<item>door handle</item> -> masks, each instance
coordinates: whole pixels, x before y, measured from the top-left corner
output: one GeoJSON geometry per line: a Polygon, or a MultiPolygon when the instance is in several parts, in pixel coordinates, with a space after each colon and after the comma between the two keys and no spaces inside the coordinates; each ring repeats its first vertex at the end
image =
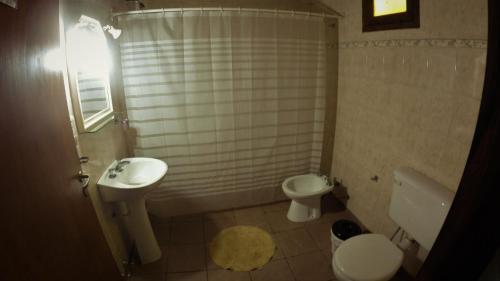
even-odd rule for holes
{"type": "Polygon", "coordinates": [[[87,191],[89,184],[90,180],[90,176],[86,174],[85,174],[80,170],[78,174],[78,179],[81,185],[83,195],[85,196],[83,197],[88,197],[88,193],[87,191]]]}

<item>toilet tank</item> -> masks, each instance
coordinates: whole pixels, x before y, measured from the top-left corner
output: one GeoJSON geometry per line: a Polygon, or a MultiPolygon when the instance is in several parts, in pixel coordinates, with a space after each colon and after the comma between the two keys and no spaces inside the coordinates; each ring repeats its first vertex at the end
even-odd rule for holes
{"type": "Polygon", "coordinates": [[[410,168],[404,167],[395,169],[392,195],[389,212],[390,217],[404,230],[418,242],[423,247],[428,250],[431,249],[443,224],[454,197],[454,193],[432,179],[426,176],[421,174],[410,168]]]}

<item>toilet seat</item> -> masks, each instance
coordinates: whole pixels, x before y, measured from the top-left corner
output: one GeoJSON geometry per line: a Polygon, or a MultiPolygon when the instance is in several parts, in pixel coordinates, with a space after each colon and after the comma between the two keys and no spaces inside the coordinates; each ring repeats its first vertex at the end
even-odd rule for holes
{"type": "Polygon", "coordinates": [[[403,260],[403,252],[388,239],[384,235],[378,234],[365,234],[353,237],[347,240],[338,247],[333,258],[334,267],[342,275],[353,281],[376,281],[389,280],[397,271],[401,265],[403,260]]]}

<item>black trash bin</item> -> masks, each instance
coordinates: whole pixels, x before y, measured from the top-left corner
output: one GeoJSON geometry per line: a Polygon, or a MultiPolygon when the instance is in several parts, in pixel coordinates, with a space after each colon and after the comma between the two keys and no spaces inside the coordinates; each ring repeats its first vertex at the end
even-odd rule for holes
{"type": "Polygon", "coordinates": [[[357,235],[360,235],[362,231],[358,224],[352,221],[343,219],[339,220],[332,224],[331,231],[332,253],[333,255],[338,245],[339,247],[341,243],[350,238],[357,235]]]}

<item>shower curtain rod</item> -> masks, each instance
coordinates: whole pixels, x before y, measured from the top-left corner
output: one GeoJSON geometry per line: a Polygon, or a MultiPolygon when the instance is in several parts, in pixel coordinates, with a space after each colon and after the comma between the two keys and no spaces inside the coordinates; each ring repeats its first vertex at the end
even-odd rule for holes
{"type": "Polygon", "coordinates": [[[341,18],[345,16],[335,11],[336,15],[321,13],[315,13],[299,11],[291,10],[269,9],[242,8],[235,8],[213,7],[201,7],[199,8],[180,8],[158,9],[149,9],[143,10],[113,13],[111,17],[116,17],[124,15],[135,15],[140,14],[159,13],[176,12],[199,11],[218,11],[223,12],[227,11],[240,12],[271,13],[278,14],[299,15],[308,16],[328,18],[341,18]]]}

